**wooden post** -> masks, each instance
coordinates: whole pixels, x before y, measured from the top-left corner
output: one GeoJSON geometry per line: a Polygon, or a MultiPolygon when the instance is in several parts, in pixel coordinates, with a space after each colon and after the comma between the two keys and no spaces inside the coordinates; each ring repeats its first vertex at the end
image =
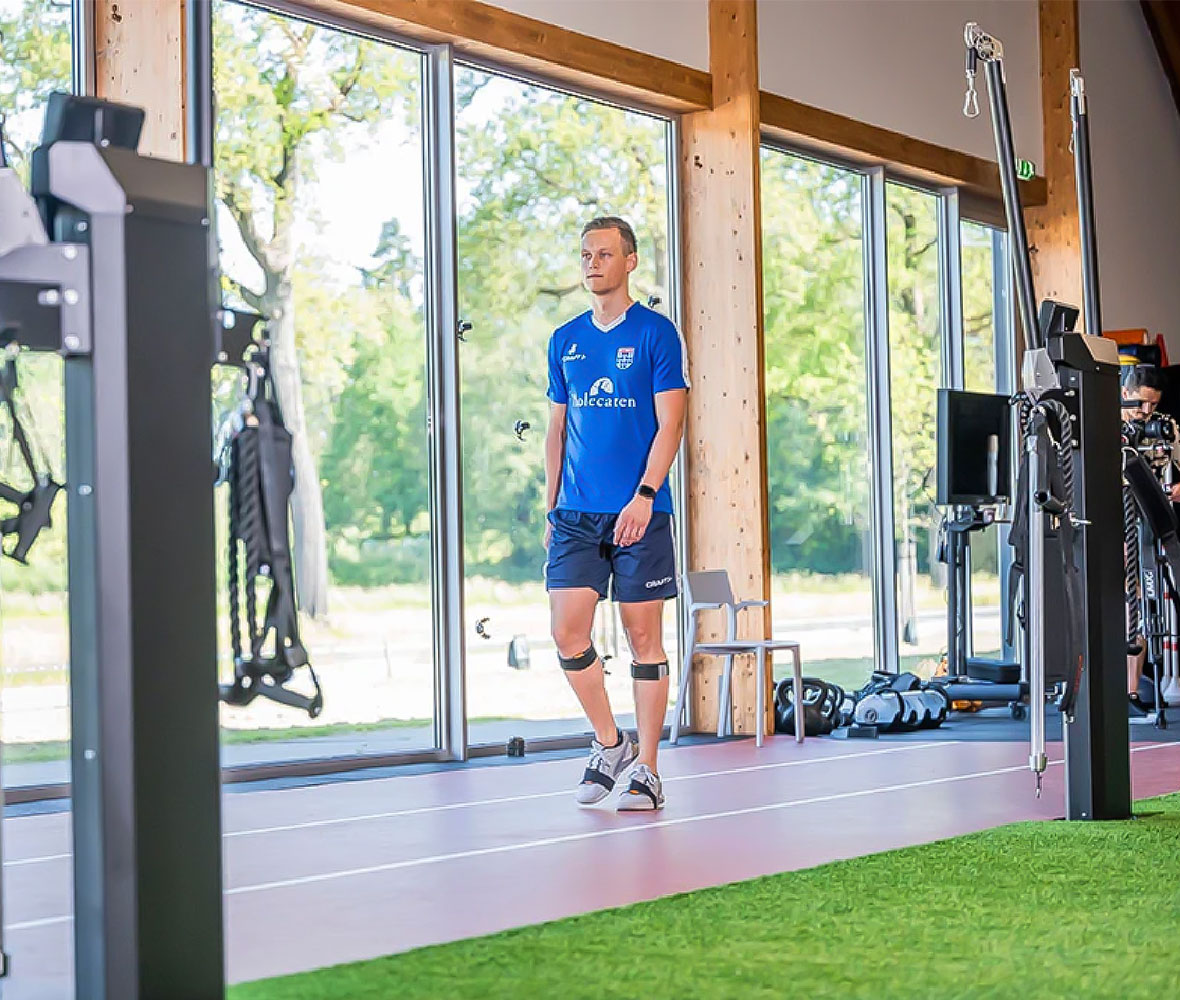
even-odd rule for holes
{"type": "MultiPolygon", "coordinates": [[[[1045,157],[1043,172],[1047,182],[1047,203],[1043,206],[1026,210],[1026,216],[1037,299],[1051,298],[1082,307],[1079,221],[1073,158],[1071,150],[1070,84],[1069,70],[1080,66],[1077,0],[1039,0],[1041,84],[1045,157]]],[[[1101,333],[1082,326],[1088,333],[1101,333]]]]}
{"type": "Polygon", "coordinates": [[[144,108],[147,113],[139,151],[145,155],[182,160],[184,156],[185,86],[184,30],[185,0],[95,0],[95,47],[97,96],[144,108]]]}
{"type": "MultiPolygon", "coordinates": [[[[682,183],[685,331],[692,380],[687,421],[690,549],[692,569],[727,569],[738,599],[769,599],[769,534],[766,472],[759,154],[760,116],[756,4],[741,0],[709,0],[710,63],[714,108],[683,117],[680,150],[682,183]]],[[[691,727],[699,731],[717,728],[720,659],[709,657],[694,662],[691,727]]],[[[735,666],[733,695],[735,733],[755,733],[755,683],[770,683],[770,677],[756,678],[753,657],[746,656],[735,666]]],[[[739,635],[765,637],[772,617],[744,611],[739,635]]],[[[725,636],[719,614],[707,634],[710,638],[725,636]]],[[[769,709],[760,724],[766,726],[772,716],[769,709]]]]}

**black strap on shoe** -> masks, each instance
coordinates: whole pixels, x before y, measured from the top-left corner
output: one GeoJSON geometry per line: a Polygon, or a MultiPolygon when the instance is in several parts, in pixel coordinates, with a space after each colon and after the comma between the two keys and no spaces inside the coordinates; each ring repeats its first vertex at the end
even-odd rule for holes
{"type": "MultiPolygon", "coordinates": [[[[18,377],[15,357],[8,355],[0,368],[0,406],[7,410],[14,440],[31,487],[22,488],[0,481],[0,499],[16,506],[16,514],[0,519],[0,538],[15,536],[14,544],[3,551],[5,555],[26,566],[29,552],[40,533],[52,525],[51,515],[54,503],[63,486],[54,480],[49,469],[47,457],[35,450],[28,430],[18,415],[17,402],[18,377]]],[[[0,349],[8,350],[7,338],[0,334],[0,349]]]]}
{"type": "Polygon", "coordinates": [[[633,778],[630,784],[627,794],[642,794],[647,796],[651,802],[654,808],[658,808],[659,804],[658,797],[655,791],[647,784],[638,780],[637,778],[633,778]]]}
{"type": "Polygon", "coordinates": [[[245,706],[259,696],[306,711],[314,719],[323,710],[322,690],[300,638],[289,531],[290,506],[294,483],[291,435],[284,424],[278,404],[270,361],[270,341],[263,335],[251,335],[230,363],[238,363],[247,371],[247,389],[243,401],[230,420],[222,448],[220,481],[229,485],[229,532],[228,573],[231,643],[234,665],[234,681],[221,687],[221,697],[227,704],[245,706]],[[314,692],[310,697],[286,687],[300,666],[308,669],[314,692]],[[263,620],[258,617],[259,589],[269,585],[263,620]]]}
{"type": "Polygon", "coordinates": [[[604,772],[594,768],[587,767],[584,771],[582,784],[591,783],[597,784],[603,787],[608,791],[612,790],[616,783],[615,779],[604,772]]]}

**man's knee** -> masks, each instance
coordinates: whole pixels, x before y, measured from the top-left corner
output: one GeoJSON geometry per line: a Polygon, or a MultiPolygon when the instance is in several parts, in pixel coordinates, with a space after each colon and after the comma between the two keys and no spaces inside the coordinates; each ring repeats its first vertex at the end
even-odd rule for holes
{"type": "Polygon", "coordinates": [[[626,628],[629,644],[635,658],[640,661],[657,661],[663,659],[662,636],[659,629],[645,624],[632,624],[626,628]]]}

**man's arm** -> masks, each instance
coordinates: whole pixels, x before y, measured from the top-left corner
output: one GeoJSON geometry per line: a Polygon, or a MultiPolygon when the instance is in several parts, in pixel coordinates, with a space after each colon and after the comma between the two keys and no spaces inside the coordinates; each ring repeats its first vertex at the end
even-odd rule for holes
{"type": "MultiPolygon", "coordinates": [[[[679,449],[685,420],[687,389],[661,391],[654,396],[658,428],[641,482],[657,490],[662,486],[679,449]]],[[[616,521],[614,544],[624,546],[632,544],[642,538],[651,519],[653,507],[653,500],[636,496],[625,507],[616,521]]]]}
{"type": "Polygon", "coordinates": [[[551,403],[549,420],[545,443],[546,512],[551,511],[556,506],[561,480],[561,473],[564,453],[567,404],[551,403]]]}
{"type": "Polygon", "coordinates": [[[679,389],[657,393],[654,397],[658,427],[649,455],[642,482],[658,490],[664,482],[679,449],[683,433],[686,412],[687,390],[679,389]]]}

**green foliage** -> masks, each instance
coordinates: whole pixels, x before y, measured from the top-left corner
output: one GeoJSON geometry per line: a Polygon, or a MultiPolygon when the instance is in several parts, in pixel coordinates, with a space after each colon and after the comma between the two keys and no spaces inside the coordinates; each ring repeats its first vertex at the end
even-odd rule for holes
{"type": "Polygon", "coordinates": [[[762,153],[763,215],[763,250],[768,472],[773,570],[808,569],[823,573],[849,572],[862,567],[862,540],[868,529],[868,492],[866,387],[860,177],[816,162],[767,150],[762,153]]]}
{"type": "Polygon", "coordinates": [[[20,4],[0,3],[0,116],[5,117],[6,153],[23,180],[27,180],[28,158],[39,137],[45,102],[52,92],[70,90],[72,77],[70,10],[43,0],[21,0],[20,4]]]}

